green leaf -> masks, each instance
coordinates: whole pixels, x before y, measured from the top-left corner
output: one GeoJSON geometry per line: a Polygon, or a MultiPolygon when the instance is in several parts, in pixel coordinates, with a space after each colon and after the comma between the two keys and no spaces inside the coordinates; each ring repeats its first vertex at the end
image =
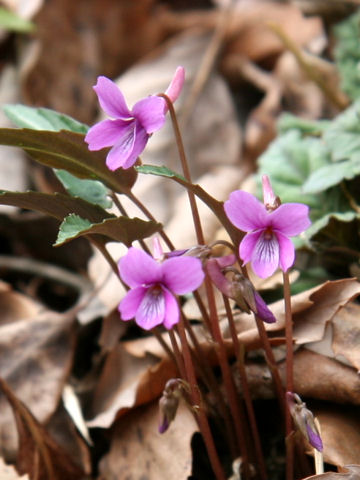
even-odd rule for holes
{"type": "Polygon", "coordinates": [[[0,7],[0,27],[6,30],[22,33],[30,33],[34,31],[36,27],[33,23],[20,17],[7,9],[0,7]]]}
{"type": "Polygon", "coordinates": [[[360,174],[360,154],[359,157],[346,161],[333,163],[320,168],[311,174],[310,176],[303,186],[303,192],[311,194],[321,192],[340,183],[344,180],[349,180],[360,174]]]}
{"type": "Polygon", "coordinates": [[[360,218],[360,215],[355,212],[350,210],[345,212],[335,212],[329,213],[323,216],[313,223],[310,227],[305,233],[305,237],[309,239],[311,238],[326,227],[332,219],[336,219],[342,222],[350,222],[357,218],[360,218]]]}
{"type": "Polygon", "coordinates": [[[93,180],[79,179],[68,172],[64,170],[60,170],[54,169],[55,174],[69,194],[75,197],[79,197],[91,203],[99,205],[104,208],[108,208],[111,207],[112,203],[108,196],[108,191],[106,188],[101,182],[93,180]]]}
{"type": "Polygon", "coordinates": [[[299,131],[295,130],[290,130],[272,142],[267,150],[259,159],[258,191],[261,192],[261,175],[266,174],[270,177],[274,191],[281,199],[282,203],[291,202],[299,202],[304,203],[313,208],[318,207],[321,200],[318,196],[308,194],[303,191],[303,185],[312,172],[326,165],[330,162],[329,153],[321,140],[317,138],[309,137],[303,137],[299,131]]]}
{"type": "Polygon", "coordinates": [[[61,221],[70,214],[74,213],[88,220],[92,223],[97,223],[101,222],[105,219],[116,217],[106,211],[99,206],[89,203],[84,200],[59,193],[51,194],[36,192],[13,192],[0,190],[0,204],[15,206],[19,208],[27,209],[37,211],[56,218],[61,221]]]}
{"type": "Polygon", "coordinates": [[[341,77],[341,86],[345,93],[353,100],[360,97],[360,75],[359,71],[360,53],[359,47],[360,29],[360,11],[356,13],[337,25],[334,29],[335,37],[337,41],[334,51],[335,61],[341,77]]]}
{"type": "Polygon", "coordinates": [[[333,120],[329,128],[325,131],[323,139],[328,148],[331,152],[331,159],[334,161],[339,161],[350,158],[354,154],[358,154],[360,151],[360,102],[359,100],[333,120]]]}
{"type": "Polygon", "coordinates": [[[289,113],[283,113],[280,117],[277,123],[277,128],[280,134],[284,134],[286,132],[290,130],[297,130],[301,133],[316,136],[320,136],[332,122],[326,120],[314,121],[295,116],[289,113]]]}
{"type": "Polygon", "coordinates": [[[141,166],[136,166],[135,169],[139,172],[145,174],[150,174],[152,175],[173,178],[175,177],[186,182],[186,180],[183,176],[179,174],[174,172],[165,166],[158,166],[146,164],[141,166]]]}
{"type": "Polygon", "coordinates": [[[86,124],[80,122],[67,115],[55,111],[50,109],[31,107],[20,104],[15,104],[13,105],[4,105],[3,108],[5,114],[17,127],[51,131],[69,130],[73,132],[86,134],[89,128],[86,124]]]}
{"type": "Polygon", "coordinates": [[[153,221],[145,221],[138,218],[129,218],[125,217],[115,218],[105,220],[101,223],[93,224],[86,219],[74,214],[71,214],[65,218],[60,227],[58,237],[56,241],[55,246],[61,245],[69,241],[84,235],[94,234],[104,236],[106,241],[115,241],[123,243],[129,247],[136,240],[140,240],[152,235],[162,229],[162,225],[153,221]]]}
{"type": "Polygon", "coordinates": [[[4,145],[20,147],[34,159],[42,164],[53,168],[64,169],[79,178],[85,178],[93,180],[99,180],[112,190],[119,193],[127,194],[135,182],[137,174],[133,167],[126,170],[120,169],[115,172],[111,172],[106,166],[105,162],[106,158],[106,151],[102,150],[98,152],[90,152],[87,147],[84,141],[84,135],[68,131],[63,130],[59,132],[47,131],[42,131],[27,129],[12,129],[0,128],[0,144],[4,145]]]}

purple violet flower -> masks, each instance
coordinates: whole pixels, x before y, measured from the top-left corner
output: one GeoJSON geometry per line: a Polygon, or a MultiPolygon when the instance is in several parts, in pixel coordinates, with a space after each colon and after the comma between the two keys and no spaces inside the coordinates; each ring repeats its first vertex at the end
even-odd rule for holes
{"type": "Polygon", "coordinates": [[[149,330],[158,325],[163,324],[165,328],[170,329],[179,321],[180,312],[177,300],[174,295],[181,295],[191,292],[199,287],[204,278],[201,261],[193,257],[177,257],[166,259],[160,263],[146,253],[139,249],[131,247],[125,256],[121,258],[118,265],[121,279],[131,288],[120,303],[119,308],[122,320],[129,320],[135,318],[136,323],[145,330],[149,330]]]}
{"type": "MultiPolygon", "coordinates": [[[[167,108],[165,100],[158,96],[150,96],[137,102],[131,110],[127,107],[123,94],[114,82],[104,76],[99,76],[96,85],[93,87],[98,97],[101,107],[108,116],[115,118],[103,120],[91,127],[85,137],[85,141],[88,145],[89,150],[94,151],[107,147],[112,147],[107,156],[106,163],[107,167],[113,171],[119,168],[128,169],[135,163],[138,157],[143,151],[151,134],[158,130],[164,125],[167,108]]],[[[173,103],[180,93],[184,82],[184,67],[178,67],[166,93],[173,103]]]]}
{"type": "Polygon", "coordinates": [[[311,223],[308,215],[310,207],[299,203],[290,203],[281,205],[273,211],[268,211],[266,207],[253,195],[244,191],[238,190],[231,193],[229,199],[225,202],[224,207],[227,216],[236,227],[247,233],[240,244],[239,255],[245,264],[251,261],[253,270],[259,277],[266,278],[272,275],[279,266],[285,272],[293,265],[295,258],[295,251],[293,243],[288,237],[299,235],[309,227],[311,223]]]}

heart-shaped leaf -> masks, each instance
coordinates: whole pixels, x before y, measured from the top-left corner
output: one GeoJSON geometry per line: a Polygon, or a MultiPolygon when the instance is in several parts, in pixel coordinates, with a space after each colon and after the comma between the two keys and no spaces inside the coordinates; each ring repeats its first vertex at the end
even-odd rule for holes
{"type": "Polygon", "coordinates": [[[58,237],[55,246],[61,245],[75,238],[90,234],[98,234],[107,237],[107,241],[115,241],[123,243],[129,247],[135,240],[139,240],[150,236],[161,229],[162,225],[153,221],[145,221],[138,218],[131,218],[123,217],[107,219],[101,223],[93,224],[87,220],[78,215],[72,214],[65,218],[60,227],[58,237]]]}

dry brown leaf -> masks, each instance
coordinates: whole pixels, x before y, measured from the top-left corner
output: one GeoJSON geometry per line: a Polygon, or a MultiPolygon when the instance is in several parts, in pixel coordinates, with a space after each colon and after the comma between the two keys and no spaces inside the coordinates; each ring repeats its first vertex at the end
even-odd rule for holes
{"type": "Polygon", "coordinates": [[[0,327],[6,324],[19,321],[33,318],[36,315],[40,313],[43,307],[32,299],[20,293],[13,291],[10,285],[0,281],[0,310],[1,312],[0,327]]]}
{"type": "Polygon", "coordinates": [[[346,465],[340,469],[340,473],[333,472],[329,472],[322,474],[311,476],[303,480],[358,480],[360,477],[360,465],[346,465]]]}
{"type": "MultiPolygon", "coordinates": [[[[302,397],[312,398],[320,400],[331,401],[337,403],[360,405],[360,401],[359,378],[357,373],[354,369],[326,356],[320,355],[305,349],[300,349],[294,353],[294,391],[302,397]]],[[[269,369],[265,364],[255,363],[247,363],[246,368],[248,380],[252,394],[254,398],[274,398],[274,393],[272,379],[269,369]]],[[[286,364],[283,362],[278,364],[280,376],[285,388],[286,364]]],[[[237,376],[237,370],[234,371],[235,377],[237,376]]]]}
{"type": "Polygon", "coordinates": [[[191,437],[197,430],[197,426],[193,416],[185,405],[180,404],[175,420],[165,434],[161,435],[157,432],[159,417],[157,402],[151,404],[136,409],[117,421],[114,427],[109,454],[100,462],[100,470],[101,474],[98,480],[103,480],[107,479],[120,480],[127,478],[146,478],[150,480],[167,480],[171,479],[182,480],[187,480],[191,473],[192,460],[191,447],[191,437]]]}
{"type": "Polygon", "coordinates": [[[360,305],[355,303],[349,303],[334,317],[332,322],[333,328],[333,335],[332,348],[336,356],[337,355],[341,355],[347,359],[353,367],[360,371],[360,353],[359,349],[360,341],[360,305]]]}
{"type": "MultiPolygon", "coordinates": [[[[74,336],[73,319],[50,311],[46,311],[33,317],[18,318],[0,326],[0,376],[10,385],[16,396],[22,400],[37,418],[41,422],[46,421],[55,411],[60,399],[63,385],[69,373],[71,367],[74,345],[74,336]]],[[[14,421],[5,397],[0,394],[0,405],[1,415],[0,420],[1,450],[3,455],[8,459],[13,459],[16,449],[17,439],[14,421]]]]}
{"type": "Polygon", "coordinates": [[[161,361],[156,357],[143,351],[142,355],[134,356],[127,352],[123,345],[119,344],[110,352],[106,360],[94,393],[92,411],[92,419],[87,422],[88,427],[97,427],[106,428],[111,426],[116,417],[127,410],[150,401],[158,397],[161,393],[167,380],[172,377],[176,377],[176,370],[173,364],[165,359],[161,361]]]}
{"type": "Polygon", "coordinates": [[[76,2],[69,0],[54,0],[46,3],[34,19],[37,26],[38,52],[23,73],[23,91],[26,102],[36,105],[49,107],[75,117],[84,122],[92,122],[96,104],[96,98],[91,88],[100,73],[110,77],[116,75],[151,50],[163,39],[165,34],[159,16],[155,15],[152,8],[154,0],[144,0],[133,2],[110,0],[80,0],[76,2]]]}
{"type": "Polygon", "coordinates": [[[323,34],[322,20],[318,17],[305,17],[297,7],[293,5],[262,1],[260,2],[250,2],[244,3],[238,0],[236,9],[234,13],[232,23],[229,27],[229,31],[236,26],[236,22],[238,17],[242,18],[244,22],[243,28],[238,32],[234,32],[236,36],[234,40],[229,44],[227,52],[235,53],[255,61],[264,61],[267,57],[271,57],[284,51],[284,46],[274,34],[268,26],[268,22],[275,22],[281,25],[293,41],[299,45],[305,45],[313,39],[323,34]]]}
{"type": "MultiPolygon", "coordinates": [[[[357,373],[353,368],[346,366],[335,360],[304,349],[295,352],[294,359],[294,391],[301,396],[336,402],[337,403],[351,403],[356,405],[360,405],[360,399],[359,378],[357,373]]],[[[280,364],[280,371],[285,380],[285,363],[280,364]]]]}
{"type": "Polygon", "coordinates": [[[47,432],[45,428],[40,424],[25,405],[14,394],[4,380],[0,379],[0,387],[11,407],[14,415],[19,436],[19,450],[17,456],[17,467],[20,473],[28,473],[31,479],[42,480],[61,480],[65,478],[68,480],[80,480],[85,477],[84,472],[74,464],[69,456],[53,439],[47,432]]]}
{"type": "MultiPolygon", "coordinates": [[[[358,409],[350,406],[328,405],[322,404],[318,409],[314,407],[314,412],[320,423],[322,440],[324,445],[324,461],[338,466],[343,466],[349,464],[358,463],[360,458],[360,418],[358,409]]],[[[358,472],[360,475],[360,466],[358,472]]]]}
{"type": "MultiPolygon", "coordinates": [[[[291,301],[293,315],[295,344],[302,345],[307,343],[319,341],[323,338],[326,325],[343,306],[360,293],[360,283],[355,279],[343,279],[334,281],[328,281],[314,288],[292,296],[291,301]]],[[[239,340],[246,345],[259,345],[258,334],[254,321],[250,315],[241,314],[237,316],[239,340]]],[[[281,300],[268,306],[276,317],[277,322],[272,324],[266,324],[267,331],[274,334],[283,330],[285,325],[284,308],[284,302],[281,300]]]]}

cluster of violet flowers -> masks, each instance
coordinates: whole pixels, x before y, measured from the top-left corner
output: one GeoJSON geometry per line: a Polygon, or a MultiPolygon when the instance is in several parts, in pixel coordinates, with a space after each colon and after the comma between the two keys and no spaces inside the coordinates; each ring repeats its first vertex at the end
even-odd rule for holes
{"type": "MultiPolygon", "coordinates": [[[[236,254],[219,257],[212,255],[212,246],[202,245],[179,251],[163,253],[159,240],[154,239],[154,256],[137,247],[130,247],[118,264],[120,278],[129,288],[119,305],[120,318],[125,321],[134,319],[138,326],[146,330],[151,330],[160,325],[171,332],[173,328],[181,323],[182,316],[180,296],[196,291],[208,276],[212,283],[225,297],[234,299],[243,310],[254,313],[264,322],[271,323],[277,320],[244,273],[244,266],[250,263],[255,274],[262,278],[270,277],[279,267],[286,275],[295,262],[295,250],[291,238],[302,233],[310,226],[309,207],[299,203],[282,204],[274,194],[268,176],[263,176],[263,203],[250,193],[240,190],[233,191],[224,203],[224,211],[230,222],[245,234],[238,247],[238,254],[242,263],[240,271],[236,266],[237,258],[236,254]]],[[[111,147],[107,155],[106,164],[111,171],[131,168],[144,150],[151,136],[163,126],[169,108],[164,96],[150,96],[139,101],[130,110],[121,91],[110,79],[100,76],[94,88],[102,108],[109,117],[90,128],[85,138],[90,150],[99,150],[106,147],[111,147]]],[[[292,401],[290,410],[296,418],[296,423],[314,448],[322,451],[322,441],[310,414],[304,413],[303,405],[296,395],[288,391],[288,398],[292,401]]],[[[183,67],[178,67],[165,95],[170,102],[174,103],[180,94],[184,83],[185,73],[183,67]]],[[[161,433],[166,430],[175,413],[171,408],[160,426],[161,433]]],[[[164,391],[166,401],[177,406],[179,394],[174,402],[171,392],[175,391],[173,386],[164,391]]]]}

